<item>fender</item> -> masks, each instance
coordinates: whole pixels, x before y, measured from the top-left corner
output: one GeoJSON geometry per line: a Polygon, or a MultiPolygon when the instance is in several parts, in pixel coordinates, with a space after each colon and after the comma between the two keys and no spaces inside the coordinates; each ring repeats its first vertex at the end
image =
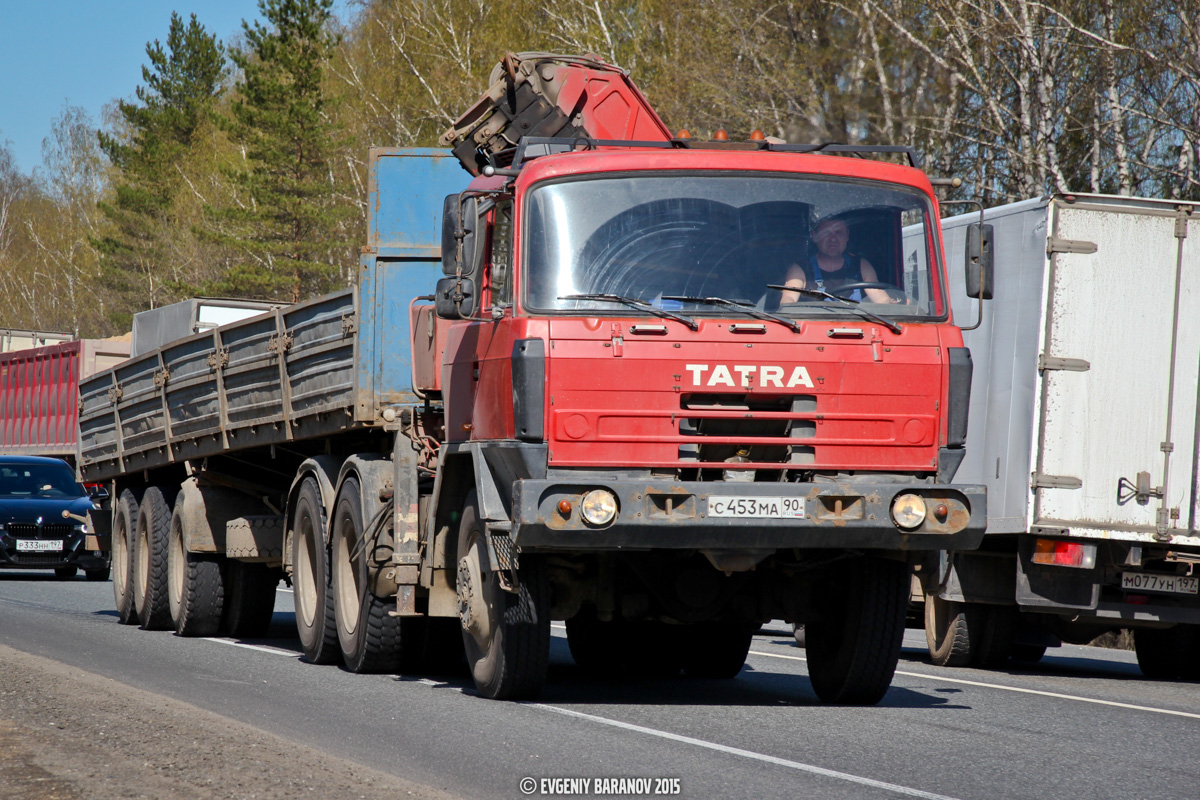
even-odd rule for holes
{"type": "Polygon", "coordinates": [[[178,497],[175,506],[183,520],[184,547],[188,552],[225,554],[226,550],[226,522],[238,517],[273,513],[263,502],[240,491],[210,484],[200,484],[196,477],[189,477],[181,483],[178,497]]]}

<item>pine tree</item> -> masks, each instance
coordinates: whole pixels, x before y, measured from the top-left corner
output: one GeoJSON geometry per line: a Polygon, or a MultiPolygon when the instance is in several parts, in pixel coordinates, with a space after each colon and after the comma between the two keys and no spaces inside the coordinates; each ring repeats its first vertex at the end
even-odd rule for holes
{"type": "Polygon", "coordinates": [[[173,256],[163,244],[180,222],[172,216],[172,202],[183,181],[179,169],[219,95],[226,72],[225,47],[198,22],[194,13],[187,24],[177,13],[172,14],[165,48],[157,39],[145,47],[149,63],[141,68],[145,85],[136,89],[137,102],[120,101],[117,108],[121,130],[115,133],[99,132],[100,147],[120,173],[111,200],[98,205],[112,224],[111,231],[93,242],[101,254],[101,276],[108,288],[116,294],[114,318],[126,325],[133,311],[161,302],[164,287],[171,283],[173,273],[169,266],[173,256]]]}
{"type": "Polygon", "coordinates": [[[259,0],[260,13],[267,23],[242,23],[248,48],[231,56],[244,78],[223,125],[244,155],[244,161],[228,173],[240,195],[233,204],[210,211],[214,238],[242,253],[245,259],[211,287],[217,293],[297,301],[306,296],[327,292],[335,286],[348,248],[345,225],[355,210],[336,195],[331,160],[337,149],[337,129],[328,121],[327,108],[330,102],[323,92],[323,70],[340,39],[331,30],[331,0],[259,0]]]}

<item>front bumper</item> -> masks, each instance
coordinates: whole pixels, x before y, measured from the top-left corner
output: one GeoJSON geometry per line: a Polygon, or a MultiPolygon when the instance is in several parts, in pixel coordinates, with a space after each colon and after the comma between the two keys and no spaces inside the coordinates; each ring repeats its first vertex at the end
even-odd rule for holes
{"type": "Polygon", "coordinates": [[[515,544],[523,550],[770,549],[817,548],[886,550],[890,551],[969,550],[980,546],[986,525],[986,490],[984,486],[867,482],[815,483],[685,482],[662,480],[580,480],[519,480],[513,483],[512,532],[515,544]],[[721,497],[798,499],[803,505],[803,518],[724,517],[711,514],[710,501],[721,497]],[[945,504],[949,511],[941,521],[931,514],[914,530],[903,530],[893,522],[890,510],[894,497],[910,492],[924,497],[928,507],[945,504]],[[578,510],[582,496],[593,489],[608,489],[617,499],[618,513],[609,525],[594,528],[583,521],[578,510]],[[572,504],[569,514],[558,510],[563,499],[572,504]]]}
{"type": "Polygon", "coordinates": [[[84,569],[97,569],[105,567],[110,563],[108,553],[87,548],[89,535],[81,531],[75,531],[60,537],[44,537],[52,541],[62,541],[62,547],[58,549],[36,551],[21,549],[18,541],[43,541],[29,537],[17,537],[5,532],[0,533],[0,569],[50,569],[74,566],[84,569]]]}

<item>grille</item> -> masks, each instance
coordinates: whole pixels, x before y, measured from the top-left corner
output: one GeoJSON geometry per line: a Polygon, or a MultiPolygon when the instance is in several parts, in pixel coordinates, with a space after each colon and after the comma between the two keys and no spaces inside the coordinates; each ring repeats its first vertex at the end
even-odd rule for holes
{"type": "Polygon", "coordinates": [[[57,565],[62,563],[64,559],[64,554],[53,554],[40,553],[36,554],[17,554],[13,556],[13,561],[19,565],[35,566],[42,565],[57,565]]]}
{"type": "Polygon", "coordinates": [[[8,531],[11,536],[18,538],[53,539],[58,538],[66,539],[72,532],[74,526],[67,524],[48,524],[40,526],[33,524],[8,524],[8,531]]]}
{"type": "Polygon", "coordinates": [[[816,425],[809,417],[816,411],[816,397],[807,395],[795,396],[773,395],[764,396],[729,394],[691,394],[681,396],[681,411],[700,412],[695,416],[685,416],[679,420],[679,435],[696,438],[696,443],[682,445],[679,449],[680,461],[715,462],[746,462],[790,464],[811,463],[815,449],[786,441],[813,437],[816,425]]]}

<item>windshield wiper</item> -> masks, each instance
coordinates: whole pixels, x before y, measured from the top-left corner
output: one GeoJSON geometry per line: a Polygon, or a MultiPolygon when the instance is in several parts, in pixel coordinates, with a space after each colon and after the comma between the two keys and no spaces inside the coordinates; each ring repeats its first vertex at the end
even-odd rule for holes
{"type": "Polygon", "coordinates": [[[808,289],[791,286],[769,284],[767,288],[783,291],[792,291],[805,296],[816,297],[842,303],[848,308],[864,316],[885,326],[894,333],[898,334],[902,333],[902,328],[895,323],[860,307],[859,301],[840,297],[821,290],[808,289]]]}
{"type": "Polygon", "coordinates": [[[661,299],[712,305],[716,305],[736,309],[753,317],[759,319],[774,321],[788,327],[795,333],[800,333],[802,329],[797,323],[764,311],[759,310],[749,303],[742,301],[735,301],[719,297],[707,297],[663,295],[661,299]]]}
{"type": "Polygon", "coordinates": [[[622,303],[636,309],[647,311],[658,316],[676,321],[686,325],[692,331],[698,331],[698,324],[692,319],[655,306],[648,302],[642,300],[621,295],[601,293],[587,293],[559,296],[558,300],[605,300],[622,303]]]}

